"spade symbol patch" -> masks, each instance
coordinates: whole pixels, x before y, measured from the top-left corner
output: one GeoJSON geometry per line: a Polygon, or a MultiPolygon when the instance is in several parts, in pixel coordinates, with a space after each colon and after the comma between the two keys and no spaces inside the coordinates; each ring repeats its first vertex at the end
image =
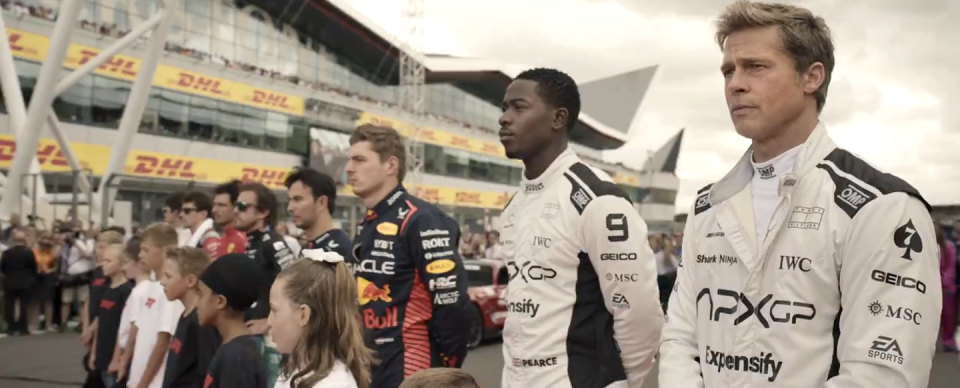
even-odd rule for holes
{"type": "Polygon", "coordinates": [[[911,218],[907,223],[898,228],[894,233],[893,238],[896,246],[905,250],[903,255],[900,257],[912,261],[911,252],[921,253],[923,249],[923,242],[912,222],[911,218]]]}

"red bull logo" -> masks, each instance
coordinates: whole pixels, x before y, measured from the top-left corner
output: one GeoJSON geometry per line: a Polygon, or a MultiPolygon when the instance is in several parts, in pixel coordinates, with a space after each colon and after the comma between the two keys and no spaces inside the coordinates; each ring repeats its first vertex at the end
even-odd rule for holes
{"type": "Polygon", "coordinates": [[[368,303],[378,301],[391,302],[389,285],[384,285],[382,288],[371,282],[361,277],[357,277],[357,282],[358,300],[360,305],[365,305],[368,303]]]}
{"type": "Polygon", "coordinates": [[[397,307],[393,306],[386,309],[383,316],[378,316],[373,309],[369,308],[363,310],[363,318],[364,324],[367,329],[385,329],[398,326],[397,307]]]}

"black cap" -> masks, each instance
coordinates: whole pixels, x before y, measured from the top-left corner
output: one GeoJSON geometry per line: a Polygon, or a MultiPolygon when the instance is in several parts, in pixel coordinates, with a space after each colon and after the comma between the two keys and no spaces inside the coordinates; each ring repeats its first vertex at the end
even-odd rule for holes
{"type": "Polygon", "coordinates": [[[220,257],[211,263],[199,279],[216,294],[224,296],[229,306],[237,311],[243,311],[249,308],[258,298],[260,289],[264,286],[265,277],[262,270],[256,265],[254,261],[244,254],[238,253],[231,253],[220,257]]]}

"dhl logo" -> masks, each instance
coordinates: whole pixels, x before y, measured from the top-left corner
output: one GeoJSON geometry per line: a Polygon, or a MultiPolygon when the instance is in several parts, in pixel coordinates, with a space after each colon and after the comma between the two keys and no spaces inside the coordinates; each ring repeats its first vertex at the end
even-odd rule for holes
{"type": "Polygon", "coordinates": [[[186,88],[190,88],[196,90],[213,93],[219,95],[228,96],[228,94],[220,89],[222,83],[218,80],[183,72],[179,72],[178,75],[179,79],[176,85],[186,88]]]}
{"type": "MultiPolygon", "coordinates": [[[[119,73],[131,77],[135,77],[137,73],[137,61],[133,60],[126,60],[117,56],[113,56],[102,65],[97,68],[99,69],[114,73],[119,73]]],[[[81,58],[78,65],[84,65],[99,54],[99,51],[88,49],[83,49],[81,52],[81,58]]]]}
{"type": "MultiPolygon", "coordinates": [[[[36,155],[38,162],[41,166],[69,166],[62,151],[58,145],[50,144],[40,144],[37,148],[36,155]]],[[[14,157],[16,149],[16,143],[11,140],[0,140],[0,161],[7,162],[12,161],[14,157]]]]}
{"type": "Polygon", "coordinates": [[[511,197],[508,193],[504,193],[499,196],[498,196],[495,207],[502,208],[508,203],[511,197]]]}
{"type": "Polygon", "coordinates": [[[242,174],[241,181],[246,182],[255,182],[260,183],[266,186],[279,187],[283,187],[288,172],[284,170],[263,169],[252,167],[244,167],[242,170],[242,174]]]}
{"type": "Polygon", "coordinates": [[[451,141],[451,145],[458,147],[462,147],[469,148],[471,147],[471,143],[469,139],[463,137],[457,136],[452,136],[451,141]]]}
{"type": "Polygon", "coordinates": [[[421,129],[418,135],[421,141],[429,141],[436,142],[437,140],[435,132],[431,130],[427,129],[421,129]]]}
{"type": "Polygon", "coordinates": [[[501,149],[500,147],[493,144],[488,143],[484,143],[483,146],[483,150],[481,150],[485,153],[494,154],[499,154],[501,153],[501,149]]]}
{"type": "Polygon", "coordinates": [[[425,201],[432,203],[438,203],[440,200],[440,194],[438,189],[434,188],[427,188],[418,190],[418,196],[425,201]]]}
{"type": "Polygon", "coordinates": [[[142,155],[136,155],[136,165],[133,169],[133,174],[166,177],[172,177],[186,179],[195,179],[196,175],[193,171],[193,162],[179,158],[158,157],[142,155]]]}
{"type": "Polygon", "coordinates": [[[462,204],[480,204],[480,193],[463,192],[456,192],[456,202],[462,204]]]}
{"type": "Polygon", "coordinates": [[[37,55],[37,50],[34,48],[30,48],[22,46],[18,43],[23,39],[23,35],[19,33],[14,33],[9,35],[8,36],[8,41],[10,48],[12,52],[23,52],[28,53],[32,55],[37,55]]]}
{"type": "Polygon", "coordinates": [[[368,121],[370,125],[378,126],[382,126],[390,128],[395,128],[394,123],[390,120],[374,116],[370,116],[368,121]]]}
{"type": "Polygon", "coordinates": [[[254,90],[253,101],[254,103],[262,105],[289,109],[290,108],[287,104],[287,97],[282,95],[262,91],[258,90],[254,90]]]}

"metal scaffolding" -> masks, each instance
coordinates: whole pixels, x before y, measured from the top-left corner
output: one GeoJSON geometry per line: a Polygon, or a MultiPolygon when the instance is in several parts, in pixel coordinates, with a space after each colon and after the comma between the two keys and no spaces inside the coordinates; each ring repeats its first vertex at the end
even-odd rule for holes
{"type": "MultiPolygon", "coordinates": [[[[83,171],[81,166],[62,131],[58,119],[52,109],[54,99],[118,53],[149,34],[148,50],[142,61],[126,104],[115,143],[102,181],[106,182],[111,175],[122,173],[126,158],[146,105],[155,71],[161,57],[172,18],[167,9],[166,2],[176,0],[158,0],[158,11],[149,19],[122,38],[116,41],[78,69],[74,70],[61,79],[64,59],[71,40],[70,36],[77,23],[83,1],[61,1],[56,23],[50,36],[50,44],[40,70],[28,110],[24,105],[9,43],[0,45],[0,80],[10,113],[10,123],[17,145],[0,200],[0,219],[7,219],[12,211],[21,207],[24,191],[23,178],[27,173],[38,174],[40,170],[36,160],[36,149],[45,123],[56,139],[72,171],[83,171]]],[[[103,198],[105,185],[101,184],[98,193],[106,207],[102,211],[109,213],[114,196],[108,192],[103,198]]],[[[36,193],[29,191],[35,203],[45,197],[44,185],[41,177],[36,185],[36,193]]],[[[89,179],[77,179],[79,189],[85,197],[92,195],[89,179]]],[[[0,14],[0,28],[6,29],[0,14]]],[[[89,201],[91,207],[99,201],[89,201]]]]}
{"type": "Polygon", "coordinates": [[[401,7],[401,24],[400,39],[405,46],[400,48],[400,78],[401,106],[415,116],[406,141],[407,155],[407,168],[405,182],[409,184],[417,184],[422,176],[424,163],[424,149],[420,137],[421,130],[419,125],[424,114],[425,92],[425,69],[422,63],[415,57],[423,52],[424,34],[424,0],[403,0],[401,7]]]}

